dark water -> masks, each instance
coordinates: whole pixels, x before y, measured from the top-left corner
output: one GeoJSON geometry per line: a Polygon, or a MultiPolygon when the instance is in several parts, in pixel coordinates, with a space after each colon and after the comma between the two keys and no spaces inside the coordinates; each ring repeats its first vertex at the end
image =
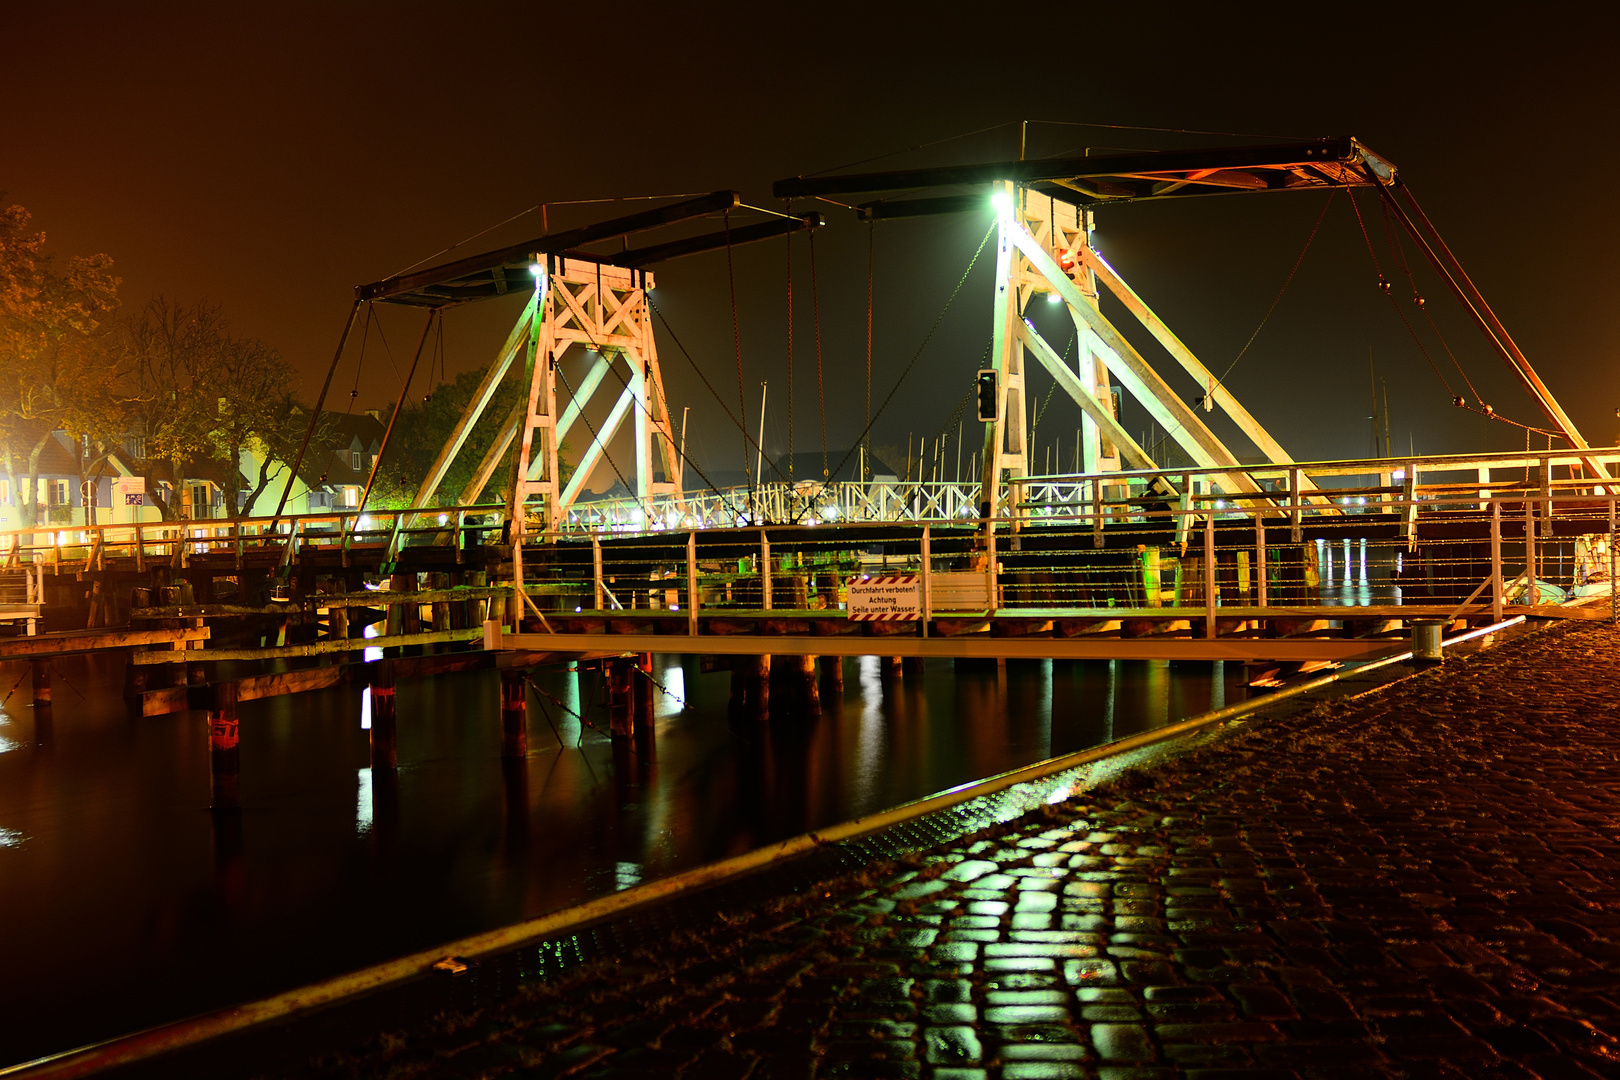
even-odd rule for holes
{"type": "Polygon", "coordinates": [[[1239,699],[1239,666],[1164,662],[1010,662],[1003,670],[957,670],[949,661],[931,662],[922,678],[883,681],[874,658],[845,661],[845,694],[812,720],[777,716],[765,724],[727,718],[728,673],[699,674],[696,660],[660,659],[656,759],[618,747],[566,711],[579,711],[606,730],[593,673],[543,672],[535,681],[568,709],[531,694],[528,758],[507,764],[500,759],[499,683],[493,671],[400,682],[398,776],[371,775],[358,686],[245,704],[241,708],[242,813],[218,818],[211,812],[207,733],[201,712],[131,719],[121,702],[122,661],[103,657],[57,661],[54,716],[34,715],[23,664],[0,665],[0,695],[21,682],[0,711],[0,948],[8,973],[0,983],[0,1066],[278,991],[561,907],[1024,764],[1158,726],[1239,699]]]}

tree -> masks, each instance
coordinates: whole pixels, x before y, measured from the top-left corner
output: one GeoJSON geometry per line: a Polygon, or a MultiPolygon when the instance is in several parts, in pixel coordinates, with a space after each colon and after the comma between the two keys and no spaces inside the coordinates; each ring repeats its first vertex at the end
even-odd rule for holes
{"type": "Polygon", "coordinates": [[[245,504],[244,513],[251,514],[253,503],[273,478],[272,462],[287,461],[285,434],[299,408],[291,386],[291,372],[278,353],[260,341],[225,337],[219,344],[215,362],[206,375],[207,388],[218,403],[218,412],[210,438],[215,454],[229,466],[224,470],[226,504],[233,516],[237,513],[241,476],[240,464],[244,450],[251,447],[260,451],[259,477],[245,504]]]}
{"type": "MultiPolygon", "coordinates": [[[[482,380],[484,371],[474,369],[462,373],[452,382],[438,385],[420,402],[407,403],[393,429],[371,501],[378,508],[402,508],[409,505],[482,380]]],[[[499,433],[502,424],[527,386],[511,374],[499,385],[440,484],[434,502],[442,504],[452,502],[473,479],[475,471],[499,433]]],[[[474,501],[504,499],[518,446],[515,438],[480,494],[475,494],[474,501]]],[[[567,444],[559,447],[559,482],[566,485],[573,467],[561,460],[567,444]]]]}
{"type": "Polygon", "coordinates": [[[249,507],[273,480],[288,457],[289,432],[302,430],[290,369],[277,351],[260,341],[233,336],[218,305],[203,301],[189,307],[159,295],[125,324],[122,335],[124,356],[135,373],[140,392],[130,410],[129,423],[135,468],[147,479],[147,493],[166,521],[179,519],[182,499],[164,495],[159,481],[176,494],[209,459],[220,462],[218,472],[230,512],[236,514],[243,449],[256,449],[261,457],[259,475],[248,500],[249,507]]]}
{"type": "Polygon", "coordinates": [[[30,230],[31,214],[15,204],[0,212],[0,458],[24,528],[37,524],[37,482],[40,457],[56,429],[65,429],[82,439],[92,437],[98,446],[109,445],[118,423],[112,420],[127,395],[119,365],[111,363],[99,337],[104,317],[116,308],[118,280],[112,273],[112,259],[104,254],[69,258],[58,272],[52,256],[44,252],[45,233],[30,230]]]}

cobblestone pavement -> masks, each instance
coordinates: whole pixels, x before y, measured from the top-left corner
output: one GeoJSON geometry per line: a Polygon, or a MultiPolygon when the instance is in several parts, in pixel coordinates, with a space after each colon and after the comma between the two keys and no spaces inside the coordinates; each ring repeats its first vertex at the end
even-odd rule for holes
{"type": "Polygon", "coordinates": [[[385,1037],[360,1055],[324,1058],[296,1076],[480,1077],[929,1078],[940,1080],[1448,1077],[1620,1077],[1620,893],[1615,876],[1620,810],[1615,629],[1587,623],[1538,633],[1362,698],[1259,724],[1006,825],[699,928],[654,951],[595,966],[473,1015],[441,1017],[431,1028],[385,1037]]]}

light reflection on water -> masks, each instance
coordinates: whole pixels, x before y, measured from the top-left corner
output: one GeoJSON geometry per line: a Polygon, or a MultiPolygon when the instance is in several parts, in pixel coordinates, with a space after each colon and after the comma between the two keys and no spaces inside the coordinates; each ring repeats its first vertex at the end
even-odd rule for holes
{"type": "MultiPolygon", "coordinates": [[[[604,688],[594,670],[537,672],[529,709],[529,757],[501,762],[498,678],[489,671],[402,681],[397,694],[399,770],[370,770],[363,685],[240,704],[242,813],[229,819],[210,815],[206,723],[201,712],[131,719],[122,704],[122,667],[106,658],[65,661],[62,679],[85,695],[58,700],[50,730],[28,709],[9,719],[0,771],[0,954],[32,976],[0,986],[0,1065],[289,988],[549,911],[1051,756],[1085,748],[1225,703],[1240,665],[1034,661],[959,667],[936,661],[900,677],[884,677],[878,657],[848,664],[845,693],[824,695],[819,719],[790,714],[788,691],[775,688],[768,722],[729,714],[729,672],[703,673],[697,658],[658,658],[656,748],[614,747],[605,736],[604,688]]],[[[0,664],[0,685],[18,677],[0,664]]]]}

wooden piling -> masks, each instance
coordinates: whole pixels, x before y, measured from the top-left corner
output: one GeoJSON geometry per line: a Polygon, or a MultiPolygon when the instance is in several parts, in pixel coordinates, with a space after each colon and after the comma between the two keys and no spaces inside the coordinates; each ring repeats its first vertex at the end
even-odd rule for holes
{"type": "Polygon", "coordinates": [[[237,710],[238,687],[235,682],[224,681],[210,687],[210,705],[207,713],[209,737],[212,799],[211,806],[214,811],[234,811],[240,808],[239,776],[240,772],[239,726],[237,710]]]}
{"type": "Polygon", "coordinates": [[[642,653],[637,657],[635,665],[636,671],[632,673],[633,699],[634,705],[632,721],[633,732],[638,739],[650,738],[654,734],[655,706],[654,685],[652,681],[653,658],[651,653],[642,653]]]}
{"type": "Polygon", "coordinates": [[[835,701],[842,701],[844,684],[843,675],[843,658],[836,656],[824,656],[819,659],[819,698],[830,698],[835,701]]]}
{"type": "Polygon", "coordinates": [[[502,758],[521,758],[526,756],[526,722],[527,684],[522,670],[503,670],[501,676],[502,758]]]}
{"type": "Polygon", "coordinates": [[[820,716],[821,707],[817,668],[818,657],[811,655],[803,655],[790,658],[794,668],[795,697],[807,716],[820,716]]]}
{"type": "Polygon", "coordinates": [[[369,690],[371,702],[370,759],[372,769],[392,769],[397,767],[397,735],[394,661],[385,659],[369,665],[370,673],[369,690]]]}
{"type": "Polygon", "coordinates": [[[903,670],[902,658],[895,656],[880,657],[880,677],[885,680],[897,680],[902,678],[903,670]]]}
{"type": "Polygon", "coordinates": [[[634,727],[633,710],[631,658],[622,656],[610,659],[607,664],[610,734],[613,739],[628,738],[633,734],[634,727]]]}
{"type": "Polygon", "coordinates": [[[34,708],[50,708],[52,703],[51,662],[47,659],[35,659],[30,662],[33,700],[34,708]]]}

